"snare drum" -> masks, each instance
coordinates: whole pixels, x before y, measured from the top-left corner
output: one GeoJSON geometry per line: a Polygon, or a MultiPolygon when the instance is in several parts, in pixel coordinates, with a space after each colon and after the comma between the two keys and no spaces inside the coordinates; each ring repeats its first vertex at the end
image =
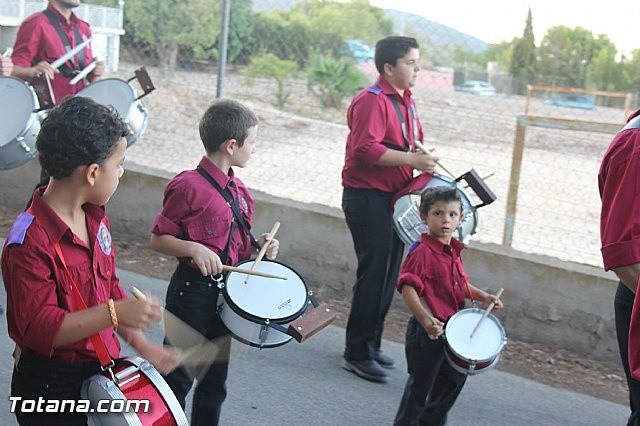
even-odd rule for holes
{"type": "Polygon", "coordinates": [[[38,115],[39,104],[35,93],[27,83],[20,79],[14,77],[2,76],[0,82],[0,170],[6,170],[15,168],[27,162],[36,156],[36,138],[40,128],[40,121],[38,115]]]}
{"type": "MultiPolygon", "coordinates": [[[[308,290],[305,283],[298,273],[284,264],[274,261],[262,260],[257,267],[257,271],[271,274],[287,278],[286,280],[251,276],[237,272],[229,272],[223,284],[222,299],[219,309],[219,314],[223,322],[236,339],[251,346],[263,348],[276,347],[289,342],[292,338],[286,331],[288,325],[295,320],[303,315],[308,305],[308,290]]],[[[251,269],[254,260],[246,260],[235,266],[244,269],[251,269]]]]}
{"type": "Polygon", "coordinates": [[[128,125],[130,134],[127,138],[127,147],[136,142],[143,134],[146,130],[148,117],[148,112],[143,102],[137,96],[132,86],[127,82],[123,80],[114,78],[108,78],[94,82],[83,89],[76,95],[90,98],[100,104],[105,105],[112,105],[117,111],[121,117],[128,125]]]}
{"type": "Polygon", "coordinates": [[[457,239],[467,245],[471,237],[475,233],[478,219],[477,208],[472,204],[472,200],[469,194],[461,183],[451,178],[437,174],[434,174],[425,187],[421,190],[417,192],[412,192],[398,198],[395,202],[393,216],[393,225],[399,237],[406,245],[410,245],[419,240],[421,234],[427,232],[428,228],[421,220],[419,211],[420,197],[423,191],[430,187],[447,186],[455,187],[461,193],[462,207],[462,219],[457,229],[457,239]]]}
{"type": "Polygon", "coordinates": [[[471,375],[487,371],[495,366],[507,341],[504,329],[497,318],[491,314],[486,317],[471,338],[471,333],[484,314],[483,310],[476,308],[467,308],[459,311],[448,320],[444,332],[446,342],[444,346],[445,356],[452,367],[459,372],[471,375]]]}
{"type": "Polygon", "coordinates": [[[112,378],[108,372],[97,374],[84,381],[81,390],[82,398],[90,401],[89,425],[100,426],[163,426],[183,425],[188,426],[188,422],[185,414],[171,389],[156,369],[147,361],[139,357],[130,357],[118,361],[113,369],[117,383],[112,378]],[[105,410],[105,403],[99,401],[112,401],[110,407],[117,408],[119,412],[97,412],[98,409],[105,410]],[[128,404],[128,400],[138,400],[134,402],[128,404]],[[113,402],[118,400],[123,402],[113,402]]]}

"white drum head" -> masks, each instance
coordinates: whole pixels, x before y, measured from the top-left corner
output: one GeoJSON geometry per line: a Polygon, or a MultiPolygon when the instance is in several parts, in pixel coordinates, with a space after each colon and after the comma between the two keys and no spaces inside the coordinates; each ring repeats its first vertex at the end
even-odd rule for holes
{"type": "MultiPolygon", "coordinates": [[[[257,271],[288,278],[284,280],[254,276],[249,276],[236,272],[230,272],[227,276],[225,282],[225,299],[237,306],[245,313],[262,319],[279,320],[287,318],[293,315],[298,315],[307,303],[307,288],[301,277],[295,271],[280,263],[264,260],[257,266],[257,271]]],[[[243,269],[251,269],[254,262],[252,260],[241,263],[235,266],[243,269]]]]}
{"type": "Polygon", "coordinates": [[[105,105],[112,105],[117,111],[123,120],[127,119],[131,107],[135,101],[135,94],[133,89],[125,80],[113,79],[107,79],[99,80],[87,86],[76,95],[89,98],[100,104],[105,105]]]}
{"type": "Polygon", "coordinates": [[[491,314],[485,318],[473,335],[473,337],[470,337],[471,333],[482,316],[485,311],[475,308],[461,310],[451,317],[447,323],[445,330],[446,341],[451,350],[467,360],[477,361],[490,360],[499,354],[502,350],[506,342],[506,336],[503,328],[498,321],[496,317],[491,314]]]}
{"type": "Polygon", "coordinates": [[[31,126],[31,121],[36,118],[35,111],[37,108],[35,94],[25,82],[17,78],[11,77],[0,77],[0,119],[0,146],[4,146],[11,142],[31,126]]]}

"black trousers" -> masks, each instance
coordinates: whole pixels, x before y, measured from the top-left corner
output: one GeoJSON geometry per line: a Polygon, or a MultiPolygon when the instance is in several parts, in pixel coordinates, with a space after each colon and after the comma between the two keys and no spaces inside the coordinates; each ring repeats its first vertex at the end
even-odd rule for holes
{"type": "MultiPolygon", "coordinates": [[[[211,340],[215,340],[219,347],[218,360],[212,364],[204,376],[197,383],[194,394],[191,418],[191,426],[198,426],[203,425],[212,426],[218,425],[221,412],[221,407],[227,393],[226,388],[230,350],[230,335],[228,330],[222,322],[217,312],[217,303],[220,290],[216,287],[216,282],[204,277],[198,272],[186,266],[180,264],[173,274],[167,290],[166,301],[166,309],[171,312],[201,334],[211,340]]],[[[186,396],[193,385],[194,379],[192,373],[183,368],[178,368],[164,378],[175,394],[184,410],[186,396]]],[[[165,339],[165,343],[172,344],[172,342],[165,339]]]]}
{"type": "Polygon", "coordinates": [[[78,362],[69,362],[45,358],[33,353],[24,353],[21,357],[17,368],[14,367],[11,384],[11,397],[22,397],[21,402],[16,403],[16,409],[15,413],[18,423],[22,426],[85,426],[88,422],[86,414],[65,412],[66,413],[36,413],[33,407],[25,407],[26,412],[22,412],[22,401],[27,400],[38,401],[39,396],[46,400],[81,400],[81,387],[85,379],[101,372],[100,363],[96,361],[78,362]]]}
{"type": "Polygon", "coordinates": [[[353,241],[358,263],[351,307],[346,329],[346,340],[345,357],[352,360],[360,360],[373,359],[375,351],[379,350],[386,315],[391,303],[405,246],[393,229],[391,201],[393,194],[372,190],[345,188],[343,193],[342,206],[353,241]]]}
{"type": "Polygon", "coordinates": [[[628,426],[640,426],[640,381],[635,380],[630,373],[628,354],[628,341],[631,317],[635,294],[630,290],[621,282],[618,286],[614,301],[614,307],[616,331],[621,359],[627,380],[629,391],[630,407],[632,412],[628,422],[628,426]]]}
{"type": "Polygon", "coordinates": [[[394,426],[441,426],[446,424],[447,414],[457,399],[466,381],[467,375],[459,372],[452,367],[446,359],[444,353],[445,340],[441,338],[436,340],[429,339],[427,333],[413,316],[409,321],[406,334],[405,351],[409,376],[405,386],[404,391],[394,422],[394,426]]]}

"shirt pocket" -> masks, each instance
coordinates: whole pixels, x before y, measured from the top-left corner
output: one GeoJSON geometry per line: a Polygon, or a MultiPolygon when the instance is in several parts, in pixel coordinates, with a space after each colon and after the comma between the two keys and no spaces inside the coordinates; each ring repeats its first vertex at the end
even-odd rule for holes
{"type": "Polygon", "coordinates": [[[186,230],[189,240],[200,242],[210,246],[216,246],[225,245],[227,240],[231,224],[231,221],[227,219],[217,218],[216,219],[193,222],[187,226],[186,230]]]}

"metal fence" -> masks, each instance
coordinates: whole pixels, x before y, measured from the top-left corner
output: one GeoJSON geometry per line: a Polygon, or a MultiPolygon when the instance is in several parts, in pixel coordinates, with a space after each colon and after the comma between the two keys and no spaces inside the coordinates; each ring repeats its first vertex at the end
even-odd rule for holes
{"type": "MultiPolygon", "coordinates": [[[[600,266],[599,219],[600,202],[597,190],[597,174],[600,160],[613,135],[587,130],[563,130],[562,126],[528,127],[521,151],[514,164],[514,149],[519,115],[622,126],[625,118],[624,104],[607,101],[606,93],[591,97],[597,104],[594,109],[580,109],[544,103],[557,93],[539,92],[530,97],[513,93],[513,81],[508,71],[493,63],[474,66],[454,58],[461,49],[478,55],[486,46],[482,41],[434,23],[426,24],[422,17],[386,10],[380,14],[390,21],[389,33],[416,36],[421,44],[422,68],[414,93],[428,146],[434,148],[443,165],[457,176],[475,168],[497,196],[497,201],[479,210],[479,225],[473,240],[499,244],[507,242],[518,250],[557,257],[564,260],[600,266]],[[483,80],[493,84],[497,92],[493,97],[455,90],[455,86],[469,80],[483,80]],[[518,198],[508,213],[513,166],[519,167],[518,198]]],[[[241,51],[230,55],[223,84],[225,96],[245,102],[258,114],[260,121],[257,153],[247,167],[237,172],[254,190],[305,202],[340,207],[341,191],[341,174],[347,130],[345,114],[351,95],[345,97],[337,108],[325,107],[316,96],[304,72],[287,78],[284,88],[290,95],[284,106],[276,106],[277,81],[272,78],[263,77],[248,79],[245,73],[252,56],[242,43],[248,36],[232,26],[229,36],[229,48],[241,51]]],[[[168,49],[178,44],[170,68],[162,60],[164,53],[155,45],[142,39],[142,27],[128,27],[139,0],[129,0],[122,4],[111,5],[115,14],[124,6],[124,34],[118,40],[119,62],[107,77],[125,79],[133,78],[133,70],[145,65],[157,89],[141,100],[148,110],[148,126],[145,134],[127,152],[128,161],[172,173],[194,167],[203,152],[197,131],[197,122],[208,104],[216,97],[217,73],[215,47],[220,28],[211,29],[210,51],[179,38],[163,40],[168,49]]],[[[278,8],[289,9],[296,1],[254,0],[252,8],[238,11],[238,2],[249,7],[252,2],[230,0],[232,21],[240,15],[253,21],[254,30],[266,22],[289,30],[277,33],[280,50],[293,49],[304,31],[292,24],[284,25],[287,14],[279,15],[278,8]]],[[[222,1],[190,0],[183,2],[203,10],[202,18],[222,23],[222,1]]],[[[370,60],[365,59],[357,65],[371,83],[378,74],[370,60]]],[[[313,31],[338,25],[334,18],[314,23],[305,42],[313,44],[313,31]]],[[[102,26],[96,13],[88,12],[85,16],[94,27],[102,26]]],[[[163,1],[157,1],[157,11],[164,13],[163,1]]],[[[376,42],[367,38],[359,34],[370,47],[376,42]]],[[[351,55],[345,44],[340,51],[346,56],[351,55]]],[[[309,59],[300,54],[298,60],[309,59]]]]}

